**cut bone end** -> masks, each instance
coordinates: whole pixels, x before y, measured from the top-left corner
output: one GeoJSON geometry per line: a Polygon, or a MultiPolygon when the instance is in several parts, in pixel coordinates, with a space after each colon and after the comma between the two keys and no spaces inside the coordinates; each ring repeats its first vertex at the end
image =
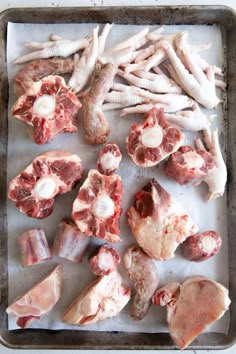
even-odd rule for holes
{"type": "Polygon", "coordinates": [[[194,151],[188,151],[190,152],[186,152],[183,156],[184,159],[189,168],[201,168],[203,166],[204,162],[203,158],[196,152],[194,151]]]}
{"type": "Polygon", "coordinates": [[[100,162],[103,168],[103,169],[107,170],[111,170],[116,169],[119,167],[119,162],[117,158],[110,152],[107,152],[101,157],[100,162]]]}
{"type": "Polygon", "coordinates": [[[217,245],[216,241],[213,237],[209,236],[204,236],[206,237],[202,238],[201,245],[202,249],[205,253],[210,254],[213,252],[217,245]]]}
{"type": "Polygon", "coordinates": [[[53,113],[54,113],[56,106],[56,101],[55,97],[48,95],[41,95],[43,96],[39,96],[34,103],[33,108],[34,113],[40,116],[49,116],[53,113]]]}
{"type": "Polygon", "coordinates": [[[55,181],[53,178],[47,177],[42,177],[36,184],[34,188],[34,191],[37,197],[44,199],[49,199],[55,196],[57,190],[57,186],[55,181]]]}
{"type": "Polygon", "coordinates": [[[154,148],[158,147],[162,142],[163,138],[163,133],[161,127],[157,126],[158,127],[153,127],[144,129],[141,139],[143,145],[147,147],[154,148]]]}
{"type": "Polygon", "coordinates": [[[113,200],[107,195],[105,194],[96,199],[93,204],[92,207],[92,211],[95,216],[99,218],[105,218],[105,219],[113,215],[115,209],[113,200]]]}

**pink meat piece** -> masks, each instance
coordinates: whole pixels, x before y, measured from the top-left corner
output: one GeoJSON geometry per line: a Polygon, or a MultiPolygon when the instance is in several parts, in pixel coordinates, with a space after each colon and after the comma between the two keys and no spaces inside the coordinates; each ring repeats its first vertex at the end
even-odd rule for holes
{"type": "Polygon", "coordinates": [[[79,191],[78,195],[73,204],[72,213],[72,217],[80,231],[84,233],[88,236],[95,236],[99,238],[105,239],[110,242],[115,242],[120,241],[120,236],[119,217],[122,211],[120,206],[123,193],[123,185],[120,176],[115,174],[110,176],[101,175],[97,170],[92,169],[89,173],[87,178],[79,191]]]}
{"type": "Polygon", "coordinates": [[[92,324],[118,315],[130,299],[131,293],[131,289],[122,284],[122,276],[115,270],[106,276],[102,276],[97,278],[84,289],[73,301],[65,311],[62,318],[62,321],[69,324],[82,326],[92,324]]]}
{"type": "Polygon", "coordinates": [[[162,109],[153,108],[148,112],[144,123],[131,126],[129,134],[126,140],[127,149],[128,153],[131,157],[136,165],[143,167],[150,167],[156,165],[178,149],[182,143],[183,139],[183,135],[180,130],[169,125],[165,119],[164,110],[162,109]]]}
{"type": "Polygon", "coordinates": [[[110,274],[117,266],[120,262],[120,256],[118,251],[112,246],[107,243],[106,243],[97,248],[96,253],[89,257],[89,262],[88,262],[90,270],[96,275],[101,276],[110,274]]]}
{"type": "Polygon", "coordinates": [[[63,220],[59,224],[56,236],[54,240],[53,247],[53,253],[61,257],[69,260],[75,263],[79,263],[82,262],[83,256],[90,242],[90,238],[83,234],[81,232],[76,226],[73,221],[63,220]]]}
{"type": "Polygon", "coordinates": [[[55,75],[50,75],[36,82],[33,82],[30,88],[30,94],[25,94],[19,97],[15,104],[13,106],[11,111],[13,116],[23,121],[34,128],[33,137],[34,141],[38,144],[43,144],[49,142],[56,137],[59,133],[68,132],[77,132],[77,114],[81,104],[75,94],[68,89],[63,78],[55,75]]]}
{"type": "Polygon", "coordinates": [[[208,231],[194,235],[190,237],[184,242],[182,243],[181,248],[182,255],[187,259],[191,261],[199,262],[204,261],[210,258],[219,252],[222,242],[221,236],[216,232],[214,231],[208,231]]]}
{"type": "Polygon", "coordinates": [[[9,182],[8,197],[15,202],[17,208],[22,212],[27,214],[28,216],[40,219],[49,216],[53,210],[54,198],[56,195],[65,193],[70,191],[76,184],[80,180],[82,172],[82,167],[80,158],[76,154],[72,154],[61,150],[56,150],[43,153],[34,159],[30,165],[26,167],[23,171],[9,182]]]}
{"type": "Polygon", "coordinates": [[[176,294],[179,290],[180,284],[179,282],[172,282],[168,283],[164,286],[163,287],[158,289],[152,297],[152,300],[153,304],[160,306],[165,306],[175,299],[176,295],[176,294]]]}
{"type": "Polygon", "coordinates": [[[134,281],[134,285],[136,292],[131,308],[130,313],[131,317],[135,320],[141,320],[145,317],[148,312],[151,305],[151,301],[152,297],[158,286],[159,280],[157,269],[155,264],[153,260],[148,256],[137,246],[130,246],[126,251],[123,258],[123,262],[126,269],[130,278],[134,281]]]}
{"type": "Polygon", "coordinates": [[[102,149],[99,155],[97,163],[97,168],[100,173],[106,175],[110,175],[116,171],[119,167],[119,165],[122,159],[122,155],[118,146],[114,143],[107,143],[102,149]]]}
{"type": "Polygon", "coordinates": [[[18,239],[19,245],[20,246],[21,260],[23,266],[29,266],[31,265],[40,263],[47,260],[51,258],[51,254],[47,240],[43,229],[33,229],[27,231],[21,235],[18,239]]]}
{"type": "Polygon", "coordinates": [[[170,336],[180,349],[184,349],[201,333],[211,324],[223,316],[225,312],[228,308],[231,302],[228,296],[228,290],[220,284],[203,276],[193,276],[183,282],[180,286],[179,292],[175,299],[167,305],[167,320],[169,328],[170,336]]]}
{"type": "Polygon", "coordinates": [[[174,201],[170,195],[155,179],[151,179],[151,181],[140,191],[135,194],[135,199],[133,205],[128,209],[127,213],[128,223],[135,238],[141,248],[152,258],[159,260],[166,260],[174,257],[174,253],[178,245],[191,235],[195,234],[198,230],[197,226],[192,221],[190,216],[185,212],[181,206],[174,201]]]}
{"type": "Polygon", "coordinates": [[[60,298],[62,290],[63,276],[63,270],[62,265],[59,264],[35,285],[21,296],[17,297],[13,302],[6,310],[8,315],[16,317],[16,322],[18,326],[22,328],[26,328],[30,325],[33,320],[42,318],[50,312],[60,298]]]}
{"type": "Polygon", "coordinates": [[[204,176],[208,175],[215,166],[214,160],[213,156],[209,152],[202,150],[196,150],[189,146],[182,146],[170,156],[164,168],[164,171],[166,175],[172,178],[181,185],[189,183],[196,185],[200,184],[204,177],[204,176]]]}

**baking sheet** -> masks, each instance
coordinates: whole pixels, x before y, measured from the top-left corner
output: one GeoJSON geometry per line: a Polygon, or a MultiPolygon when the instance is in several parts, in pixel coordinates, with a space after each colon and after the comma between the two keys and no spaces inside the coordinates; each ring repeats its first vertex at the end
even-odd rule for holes
{"type": "MultiPolygon", "coordinates": [[[[113,331],[154,332],[166,332],[165,309],[152,306],[151,310],[145,319],[138,323],[131,320],[129,316],[129,306],[126,307],[118,317],[94,325],[83,327],[76,327],[63,324],[60,320],[62,312],[83,287],[89,283],[93,277],[87,267],[87,256],[95,245],[102,242],[94,238],[82,264],[76,265],[71,262],[55,257],[50,261],[27,268],[22,268],[20,264],[20,257],[16,238],[27,229],[35,227],[44,227],[50,246],[55,236],[57,225],[63,217],[70,216],[72,203],[78,192],[79,185],[74,191],[56,198],[54,213],[45,220],[33,220],[20,213],[11,201],[8,201],[8,230],[9,302],[29,288],[53,267],[56,262],[63,263],[65,275],[64,289],[62,298],[49,315],[39,321],[34,321],[30,328],[71,329],[113,331]]],[[[200,231],[214,229],[221,234],[223,241],[222,247],[218,255],[207,261],[199,264],[184,260],[177,250],[175,259],[163,262],[156,262],[160,277],[160,286],[171,280],[183,280],[188,276],[200,274],[218,281],[228,288],[228,263],[226,206],[227,196],[207,204],[203,201],[208,189],[204,184],[198,187],[188,186],[180,186],[169,180],[163,175],[160,167],[149,169],[140,169],[135,166],[127,155],[124,142],[130,126],[136,122],[142,122],[142,117],[135,117],[119,118],[119,110],[112,112],[107,112],[106,115],[111,126],[111,133],[109,139],[117,142],[123,152],[123,160],[118,173],[122,176],[125,188],[125,192],[122,204],[124,212],[121,218],[121,237],[124,241],[116,245],[122,254],[127,245],[132,244],[134,240],[125,221],[125,212],[131,203],[133,194],[148,181],[149,177],[156,177],[161,184],[182,204],[198,226],[200,231]]],[[[12,118],[9,111],[8,179],[10,180],[31,162],[33,158],[45,151],[52,149],[64,149],[76,153],[81,157],[85,172],[83,176],[84,181],[89,169],[95,167],[100,146],[91,146],[85,145],[83,128],[80,121],[79,132],[74,134],[62,134],[49,144],[42,146],[38,146],[30,140],[23,123],[12,118]]],[[[14,59],[26,52],[22,45],[26,41],[46,41],[50,32],[69,38],[81,37],[90,33],[95,24],[64,24],[56,25],[14,24],[10,23],[8,27],[7,46],[7,56],[9,83],[9,110],[15,101],[13,93],[12,79],[19,67],[12,63],[14,59]]],[[[223,47],[221,29],[216,26],[166,26],[164,32],[169,33],[186,29],[190,32],[191,43],[200,43],[204,41],[212,41],[212,49],[201,54],[208,61],[222,67],[223,63],[223,47]]],[[[109,36],[107,46],[111,45],[139,30],[145,26],[116,25],[112,30],[109,36]]],[[[226,147],[226,140],[222,107],[220,104],[217,110],[218,117],[214,124],[219,128],[222,146],[226,147]]],[[[227,333],[229,324],[229,312],[223,318],[207,330],[222,333],[227,333]]],[[[18,328],[13,319],[9,318],[9,329],[18,328]]],[[[128,280],[121,265],[119,268],[127,284],[128,280]]],[[[193,139],[193,134],[187,134],[187,142],[193,139]]]]}

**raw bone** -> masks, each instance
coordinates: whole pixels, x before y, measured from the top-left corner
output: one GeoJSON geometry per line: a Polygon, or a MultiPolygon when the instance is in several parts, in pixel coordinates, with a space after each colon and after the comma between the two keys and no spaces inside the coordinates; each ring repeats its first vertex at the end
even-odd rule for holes
{"type": "Polygon", "coordinates": [[[58,75],[62,74],[71,73],[74,67],[74,63],[72,59],[53,58],[49,59],[42,59],[36,60],[26,65],[20,69],[17,73],[14,78],[14,93],[17,97],[25,93],[34,94],[34,91],[31,92],[33,82],[38,81],[46,76],[52,75],[58,75]]]}
{"type": "Polygon", "coordinates": [[[100,152],[97,162],[97,168],[100,173],[108,176],[115,172],[119,167],[120,163],[122,159],[122,155],[119,148],[117,144],[113,143],[107,143],[102,149],[100,152]]]}
{"type": "Polygon", "coordinates": [[[89,44],[89,39],[85,38],[80,39],[76,40],[71,40],[63,39],[57,36],[51,36],[52,41],[48,42],[34,42],[26,43],[25,46],[29,48],[38,48],[42,50],[35,51],[20,57],[13,62],[16,64],[20,64],[34,60],[40,59],[44,59],[53,57],[58,56],[66,57],[77,52],[82,49],[86,48],[89,44]]]}
{"type": "Polygon", "coordinates": [[[96,249],[96,252],[89,257],[89,259],[88,264],[90,269],[95,275],[100,276],[108,275],[115,270],[115,269],[120,262],[120,256],[118,251],[112,246],[107,243],[105,243],[96,249]]]}
{"type": "Polygon", "coordinates": [[[156,165],[178,149],[182,143],[184,137],[178,129],[172,127],[166,122],[164,113],[162,109],[158,110],[154,108],[148,112],[146,119],[144,123],[131,126],[128,136],[126,140],[128,154],[130,155],[136,165],[143,167],[151,167],[156,165]]]}
{"type": "Polygon", "coordinates": [[[112,85],[114,77],[117,71],[117,67],[112,64],[107,64],[103,65],[97,65],[93,74],[90,90],[84,96],[82,109],[83,113],[83,121],[86,134],[85,138],[88,144],[94,144],[105,143],[110,130],[109,131],[109,126],[102,111],[102,105],[109,90],[112,85]]]}
{"type": "Polygon", "coordinates": [[[68,192],[77,184],[81,177],[82,171],[81,159],[76,154],[72,154],[61,150],[55,150],[53,151],[45,152],[34,159],[30,165],[28,166],[9,183],[8,195],[9,199],[13,200],[20,211],[27,214],[28,216],[40,219],[48,216],[53,212],[54,196],[68,192]]]}
{"type": "Polygon", "coordinates": [[[80,58],[78,54],[74,54],[74,69],[71,77],[69,81],[69,87],[76,93],[80,92],[85,86],[88,82],[94,70],[95,65],[98,55],[98,31],[99,27],[96,27],[93,31],[92,40],[90,44],[85,49],[80,58]]]}
{"type": "Polygon", "coordinates": [[[69,324],[83,326],[98,322],[112,317],[117,316],[130,299],[131,289],[122,284],[122,279],[120,274],[116,270],[108,275],[99,277],[91,283],[76,297],[65,311],[62,318],[62,321],[69,324]]]}
{"type": "MultiPolygon", "coordinates": [[[[227,180],[227,171],[225,163],[223,159],[220,147],[218,135],[218,131],[216,128],[212,133],[208,130],[203,131],[205,143],[207,148],[212,155],[214,159],[215,164],[215,168],[209,174],[205,176],[203,180],[209,187],[209,191],[207,196],[207,200],[215,199],[223,195],[225,188],[227,180]]],[[[206,150],[200,138],[197,138],[195,143],[197,148],[200,149],[206,150]]]]}
{"type": "Polygon", "coordinates": [[[26,328],[30,325],[33,320],[42,318],[49,313],[60,298],[62,290],[63,276],[63,269],[61,264],[58,264],[53,270],[37,283],[29,290],[22,295],[18,297],[10,304],[6,310],[7,314],[16,318],[16,322],[18,326],[22,328],[26,328]]]}
{"type": "Polygon", "coordinates": [[[127,214],[128,223],[135,238],[139,245],[147,255],[156,260],[167,260],[174,257],[174,253],[179,244],[183,242],[188,237],[196,233],[198,229],[189,216],[180,205],[175,202],[170,195],[155,179],[151,179],[151,181],[138,192],[135,194],[133,206],[128,209],[127,214]]]}
{"type": "Polygon", "coordinates": [[[21,258],[21,262],[24,267],[40,263],[47,260],[51,258],[51,254],[45,234],[44,230],[37,228],[39,229],[35,229],[29,230],[23,233],[18,239],[19,246],[20,248],[21,258]]]}
{"type": "Polygon", "coordinates": [[[195,150],[190,146],[186,145],[180,147],[177,151],[170,156],[164,167],[164,172],[167,176],[172,178],[181,185],[191,183],[196,186],[200,184],[202,181],[215,167],[214,159],[212,155],[204,150],[195,150]]]}
{"type": "Polygon", "coordinates": [[[73,204],[72,213],[72,217],[80,231],[84,233],[88,236],[94,236],[105,239],[109,242],[115,242],[120,241],[119,217],[122,211],[120,206],[123,193],[123,184],[119,175],[106,176],[101,174],[96,170],[90,170],[87,178],[80,189],[78,195],[73,204]]]}
{"type": "Polygon", "coordinates": [[[90,242],[90,238],[81,233],[74,223],[73,221],[67,220],[62,220],[58,227],[56,236],[54,240],[52,252],[58,256],[69,260],[75,263],[81,263],[85,252],[90,242]]]}
{"type": "Polygon", "coordinates": [[[125,252],[123,259],[124,267],[126,268],[129,278],[134,281],[134,286],[136,291],[135,296],[132,303],[130,313],[131,317],[135,320],[141,320],[145,317],[148,312],[151,305],[151,300],[154,293],[158,286],[159,280],[157,269],[155,264],[153,260],[148,256],[137,246],[130,246],[125,252]]]}
{"type": "Polygon", "coordinates": [[[213,231],[205,231],[207,232],[200,233],[192,236],[187,239],[181,246],[181,250],[183,257],[191,261],[200,262],[204,261],[210,258],[219,252],[222,242],[222,240],[220,236],[217,232],[213,231]]]}
{"type": "Polygon", "coordinates": [[[77,130],[78,119],[77,114],[81,106],[81,104],[77,97],[67,87],[63,78],[59,76],[50,75],[39,81],[32,83],[29,91],[25,94],[19,97],[13,106],[11,110],[13,116],[23,121],[34,128],[33,139],[38,144],[42,144],[52,141],[59,133],[68,132],[76,132],[77,130]]]}
{"type": "Polygon", "coordinates": [[[228,290],[220,284],[214,281],[201,276],[194,276],[184,281],[180,286],[179,296],[177,293],[177,297],[167,304],[167,320],[169,328],[170,336],[180,349],[186,348],[198,335],[204,331],[206,327],[213,323],[224,315],[228,308],[231,302],[228,296],[228,290]]]}
{"type": "Polygon", "coordinates": [[[178,290],[179,290],[180,284],[179,282],[172,282],[168,283],[164,286],[158,289],[152,297],[152,300],[153,304],[160,306],[165,306],[171,302],[174,298],[175,297],[178,290]]]}

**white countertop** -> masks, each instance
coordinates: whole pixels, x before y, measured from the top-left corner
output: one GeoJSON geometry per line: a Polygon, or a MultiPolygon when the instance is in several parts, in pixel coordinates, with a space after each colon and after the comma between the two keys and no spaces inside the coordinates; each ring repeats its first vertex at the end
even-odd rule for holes
{"type": "MultiPolygon", "coordinates": [[[[123,6],[138,6],[149,5],[153,6],[166,5],[223,5],[233,7],[236,11],[236,0],[209,0],[205,1],[191,0],[187,0],[183,1],[179,0],[166,1],[156,0],[78,0],[36,0],[38,1],[30,0],[1,0],[0,5],[0,12],[8,8],[19,7],[60,7],[67,6],[65,7],[76,6],[123,6]]],[[[45,351],[41,350],[14,350],[6,348],[0,344],[0,353],[18,353],[24,354],[29,352],[34,354],[45,353],[45,351]]],[[[60,354],[58,353],[77,353],[90,352],[89,350],[75,350],[71,351],[67,350],[50,350],[46,353],[60,354]]],[[[96,350],[91,352],[100,354],[108,353],[111,354],[120,353],[125,354],[130,351],[124,351],[112,350],[108,351],[104,350],[96,350]]],[[[236,345],[228,349],[216,351],[221,354],[236,354],[236,345]]],[[[210,351],[203,351],[199,350],[195,351],[189,350],[184,351],[189,354],[204,354],[210,351]]],[[[176,351],[165,351],[166,354],[176,353],[176,351]]],[[[156,353],[159,351],[149,351],[150,354],[156,353]]],[[[140,354],[146,351],[138,351],[140,354]]]]}

